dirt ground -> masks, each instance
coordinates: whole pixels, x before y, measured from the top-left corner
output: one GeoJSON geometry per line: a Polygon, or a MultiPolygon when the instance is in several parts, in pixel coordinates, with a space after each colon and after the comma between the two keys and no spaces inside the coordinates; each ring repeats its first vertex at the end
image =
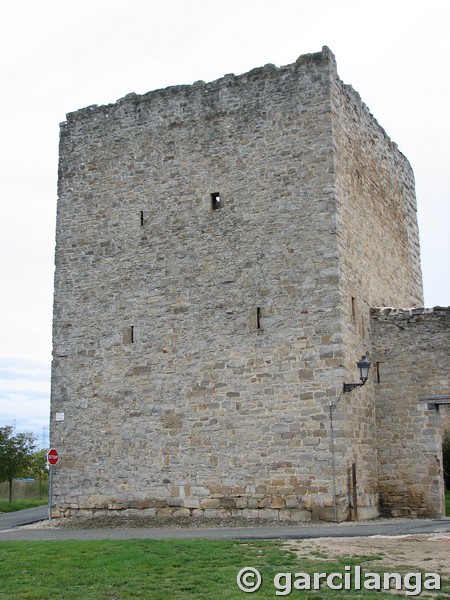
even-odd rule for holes
{"type": "Polygon", "coordinates": [[[439,573],[443,578],[450,578],[450,536],[442,534],[423,534],[419,535],[389,536],[378,535],[367,537],[348,538],[319,538],[307,540],[288,540],[284,546],[298,555],[299,561],[303,558],[322,560],[335,557],[346,557],[373,556],[378,558],[369,562],[366,566],[381,566],[396,572],[412,572],[418,569],[427,572],[439,573]]]}

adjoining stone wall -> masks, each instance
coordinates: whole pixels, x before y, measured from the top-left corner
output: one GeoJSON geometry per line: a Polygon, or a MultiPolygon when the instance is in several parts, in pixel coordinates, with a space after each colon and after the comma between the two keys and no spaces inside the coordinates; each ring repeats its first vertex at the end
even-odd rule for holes
{"type": "Polygon", "coordinates": [[[418,309],[399,309],[381,308],[371,310],[373,345],[372,360],[378,371],[379,382],[375,386],[380,497],[382,515],[434,517],[444,515],[444,504],[442,462],[442,426],[439,416],[439,404],[434,404],[444,396],[450,397],[449,346],[450,308],[418,309]]]}
{"type": "Polygon", "coordinates": [[[440,406],[441,420],[442,424],[444,428],[450,431],[450,403],[448,404],[442,405],[440,406]]]}

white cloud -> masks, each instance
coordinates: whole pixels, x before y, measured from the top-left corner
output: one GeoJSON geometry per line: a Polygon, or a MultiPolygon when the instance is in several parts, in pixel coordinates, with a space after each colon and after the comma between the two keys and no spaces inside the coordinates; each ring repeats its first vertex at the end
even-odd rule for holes
{"type": "Polygon", "coordinates": [[[50,369],[48,365],[36,361],[0,358],[0,426],[9,425],[15,425],[17,431],[31,431],[36,437],[39,446],[47,446],[49,419],[50,381],[50,369]]]}

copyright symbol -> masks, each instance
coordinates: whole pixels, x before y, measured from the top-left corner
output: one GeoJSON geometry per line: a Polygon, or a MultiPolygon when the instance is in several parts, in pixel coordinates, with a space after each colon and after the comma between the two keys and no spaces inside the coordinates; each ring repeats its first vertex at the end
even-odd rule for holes
{"type": "Polygon", "coordinates": [[[244,567],[238,572],[237,577],[237,584],[241,591],[246,592],[253,592],[257,591],[260,587],[262,582],[262,577],[258,570],[252,567],[244,567]]]}

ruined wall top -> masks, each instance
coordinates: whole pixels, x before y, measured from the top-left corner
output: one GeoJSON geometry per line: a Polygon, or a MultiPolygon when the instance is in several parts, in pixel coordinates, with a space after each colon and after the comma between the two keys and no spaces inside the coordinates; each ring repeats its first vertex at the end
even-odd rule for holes
{"type": "MultiPolygon", "coordinates": [[[[63,131],[68,125],[88,121],[96,116],[108,116],[113,111],[129,106],[134,106],[149,103],[158,99],[174,98],[194,94],[202,94],[207,95],[217,93],[227,88],[237,86],[258,80],[262,82],[267,79],[276,77],[282,81],[300,72],[305,71],[311,66],[322,64],[329,74],[330,82],[334,81],[340,86],[341,92],[357,105],[366,114],[388,143],[392,152],[397,154],[408,167],[412,171],[408,160],[376,119],[362,99],[360,95],[352,86],[341,81],[338,74],[335,56],[328,46],[323,46],[320,52],[301,54],[294,63],[278,67],[271,63],[253,69],[246,73],[239,75],[231,73],[210,82],[199,80],[191,84],[176,85],[149,91],[143,94],[129,93],[112,103],[103,105],[93,104],[75,111],[67,113],[66,118],[60,125],[63,131]]],[[[222,103],[227,98],[227,94],[221,94],[222,103]]],[[[184,115],[189,117],[188,111],[184,115]]]]}
{"type": "MultiPolygon", "coordinates": [[[[301,55],[294,63],[278,67],[273,64],[267,64],[240,75],[231,73],[211,82],[200,80],[195,82],[191,85],[176,85],[150,91],[144,94],[128,93],[114,103],[103,105],[93,104],[70,113],[66,114],[67,122],[83,119],[98,112],[108,112],[114,107],[128,103],[134,103],[147,102],[158,96],[172,96],[198,90],[208,93],[240,82],[245,83],[250,80],[260,79],[262,80],[277,74],[281,77],[285,78],[299,70],[305,69],[311,63],[324,63],[333,75],[337,78],[337,70],[335,56],[327,46],[323,46],[322,51],[301,55]]],[[[63,127],[65,122],[61,123],[63,127]]]]}
{"type": "Polygon", "coordinates": [[[398,320],[398,321],[405,320],[410,321],[415,318],[430,317],[428,318],[445,317],[450,318],[450,307],[445,307],[438,306],[431,308],[404,308],[382,307],[375,307],[371,308],[371,318],[379,321],[398,320]]]}

